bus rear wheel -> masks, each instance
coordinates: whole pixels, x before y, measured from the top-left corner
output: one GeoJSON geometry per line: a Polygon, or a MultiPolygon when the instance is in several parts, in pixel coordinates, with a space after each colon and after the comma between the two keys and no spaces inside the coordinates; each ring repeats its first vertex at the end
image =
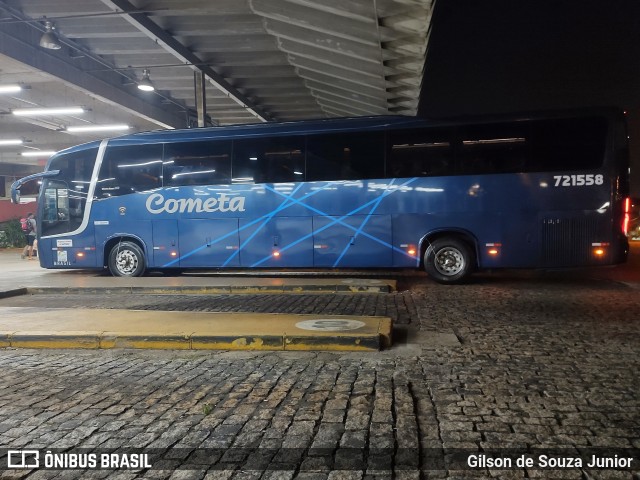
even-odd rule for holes
{"type": "Polygon", "coordinates": [[[469,246],[463,241],[456,238],[445,237],[434,241],[428,246],[424,256],[424,266],[429,276],[438,283],[447,284],[462,283],[470,274],[473,267],[473,255],[469,246]]]}
{"type": "Polygon", "coordinates": [[[145,270],[145,262],[144,255],[140,247],[135,243],[127,241],[123,241],[115,245],[110,252],[109,257],[108,265],[110,273],[114,276],[123,277],[134,277],[141,276],[145,270]]]}

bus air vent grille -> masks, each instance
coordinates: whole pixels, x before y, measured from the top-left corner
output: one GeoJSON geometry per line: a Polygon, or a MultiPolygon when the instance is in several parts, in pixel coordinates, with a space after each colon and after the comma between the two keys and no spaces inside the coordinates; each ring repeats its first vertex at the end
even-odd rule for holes
{"type": "Polygon", "coordinates": [[[559,216],[542,218],[541,241],[541,267],[564,267],[581,266],[602,263],[594,258],[592,254],[592,242],[602,241],[603,224],[601,219],[593,216],[585,216],[577,218],[563,218],[559,216]]]}

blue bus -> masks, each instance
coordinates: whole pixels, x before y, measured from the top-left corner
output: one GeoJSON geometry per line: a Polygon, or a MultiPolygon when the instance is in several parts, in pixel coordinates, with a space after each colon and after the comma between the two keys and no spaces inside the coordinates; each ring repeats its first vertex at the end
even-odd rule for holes
{"type": "Polygon", "coordinates": [[[314,120],[137,133],[69,148],[50,157],[44,172],[20,179],[12,187],[12,198],[17,201],[21,184],[38,178],[41,182],[37,213],[40,266],[53,269],[106,268],[115,276],[139,276],[150,270],[174,271],[197,268],[424,268],[433,280],[447,284],[463,282],[475,269],[572,267],[615,264],[625,261],[628,248],[626,235],[629,219],[628,180],[628,146],[624,113],[611,109],[514,115],[491,118],[435,121],[397,116],[314,120]]]}

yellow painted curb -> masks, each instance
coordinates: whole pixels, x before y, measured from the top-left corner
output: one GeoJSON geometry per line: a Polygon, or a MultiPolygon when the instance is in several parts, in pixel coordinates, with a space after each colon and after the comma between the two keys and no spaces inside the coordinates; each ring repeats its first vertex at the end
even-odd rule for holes
{"type": "Polygon", "coordinates": [[[231,288],[224,286],[222,287],[183,287],[179,288],[165,287],[132,287],[130,293],[135,294],[169,295],[210,295],[231,294],[231,288]]]}
{"type": "Polygon", "coordinates": [[[9,347],[11,346],[10,341],[10,337],[13,332],[3,332],[1,333],[0,334],[0,348],[4,348],[9,347]]]}
{"type": "Polygon", "coordinates": [[[391,347],[393,342],[392,334],[393,328],[392,320],[389,318],[384,318],[380,320],[378,332],[380,336],[381,347],[385,349],[391,347]]]}
{"type": "Polygon", "coordinates": [[[18,331],[10,335],[9,340],[10,346],[16,348],[41,348],[64,349],[96,349],[100,348],[100,332],[71,331],[54,332],[38,331],[18,331]]]}
{"type": "Polygon", "coordinates": [[[284,350],[284,341],[282,336],[247,335],[234,337],[205,335],[200,335],[194,334],[191,338],[191,348],[195,350],[256,350],[263,351],[284,350]]]}
{"type": "Polygon", "coordinates": [[[100,348],[106,349],[111,348],[157,349],[180,350],[187,350],[191,349],[190,335],[166,335],[154,333],[144,334],[139,334],[107,332],[102,337],[100,343],[100,348]]]}
{"type": "Polygon", "coordinates": [[[320,337],[308,336],[287,336],[285,339],[285,350],[292,351],[313,351],[317,350],[330,351],[376,351],[380,350],[379,338],[373,334],[369,336],[355,337],[332,337],[324,336],[320,337]]]}

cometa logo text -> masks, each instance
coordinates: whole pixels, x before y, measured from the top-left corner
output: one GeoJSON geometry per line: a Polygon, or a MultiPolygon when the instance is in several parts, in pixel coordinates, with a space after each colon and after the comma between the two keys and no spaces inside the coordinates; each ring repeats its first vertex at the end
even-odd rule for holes
{"type": "Polygon", "coordinates": [[[174,199],[170,198],[165,200],[164,196],[159,193],[154,193],[147,198],[146,205],[147,210],[153,214],[167,213],[171,214],[176,213],[191,213],[195,212],[199,213],[204,212],[210,213],[215,212],[245,212],[245,197],[241,196],[231,197],[223,193],[219,193],[217,197],[201,198],[174,199]]]}

